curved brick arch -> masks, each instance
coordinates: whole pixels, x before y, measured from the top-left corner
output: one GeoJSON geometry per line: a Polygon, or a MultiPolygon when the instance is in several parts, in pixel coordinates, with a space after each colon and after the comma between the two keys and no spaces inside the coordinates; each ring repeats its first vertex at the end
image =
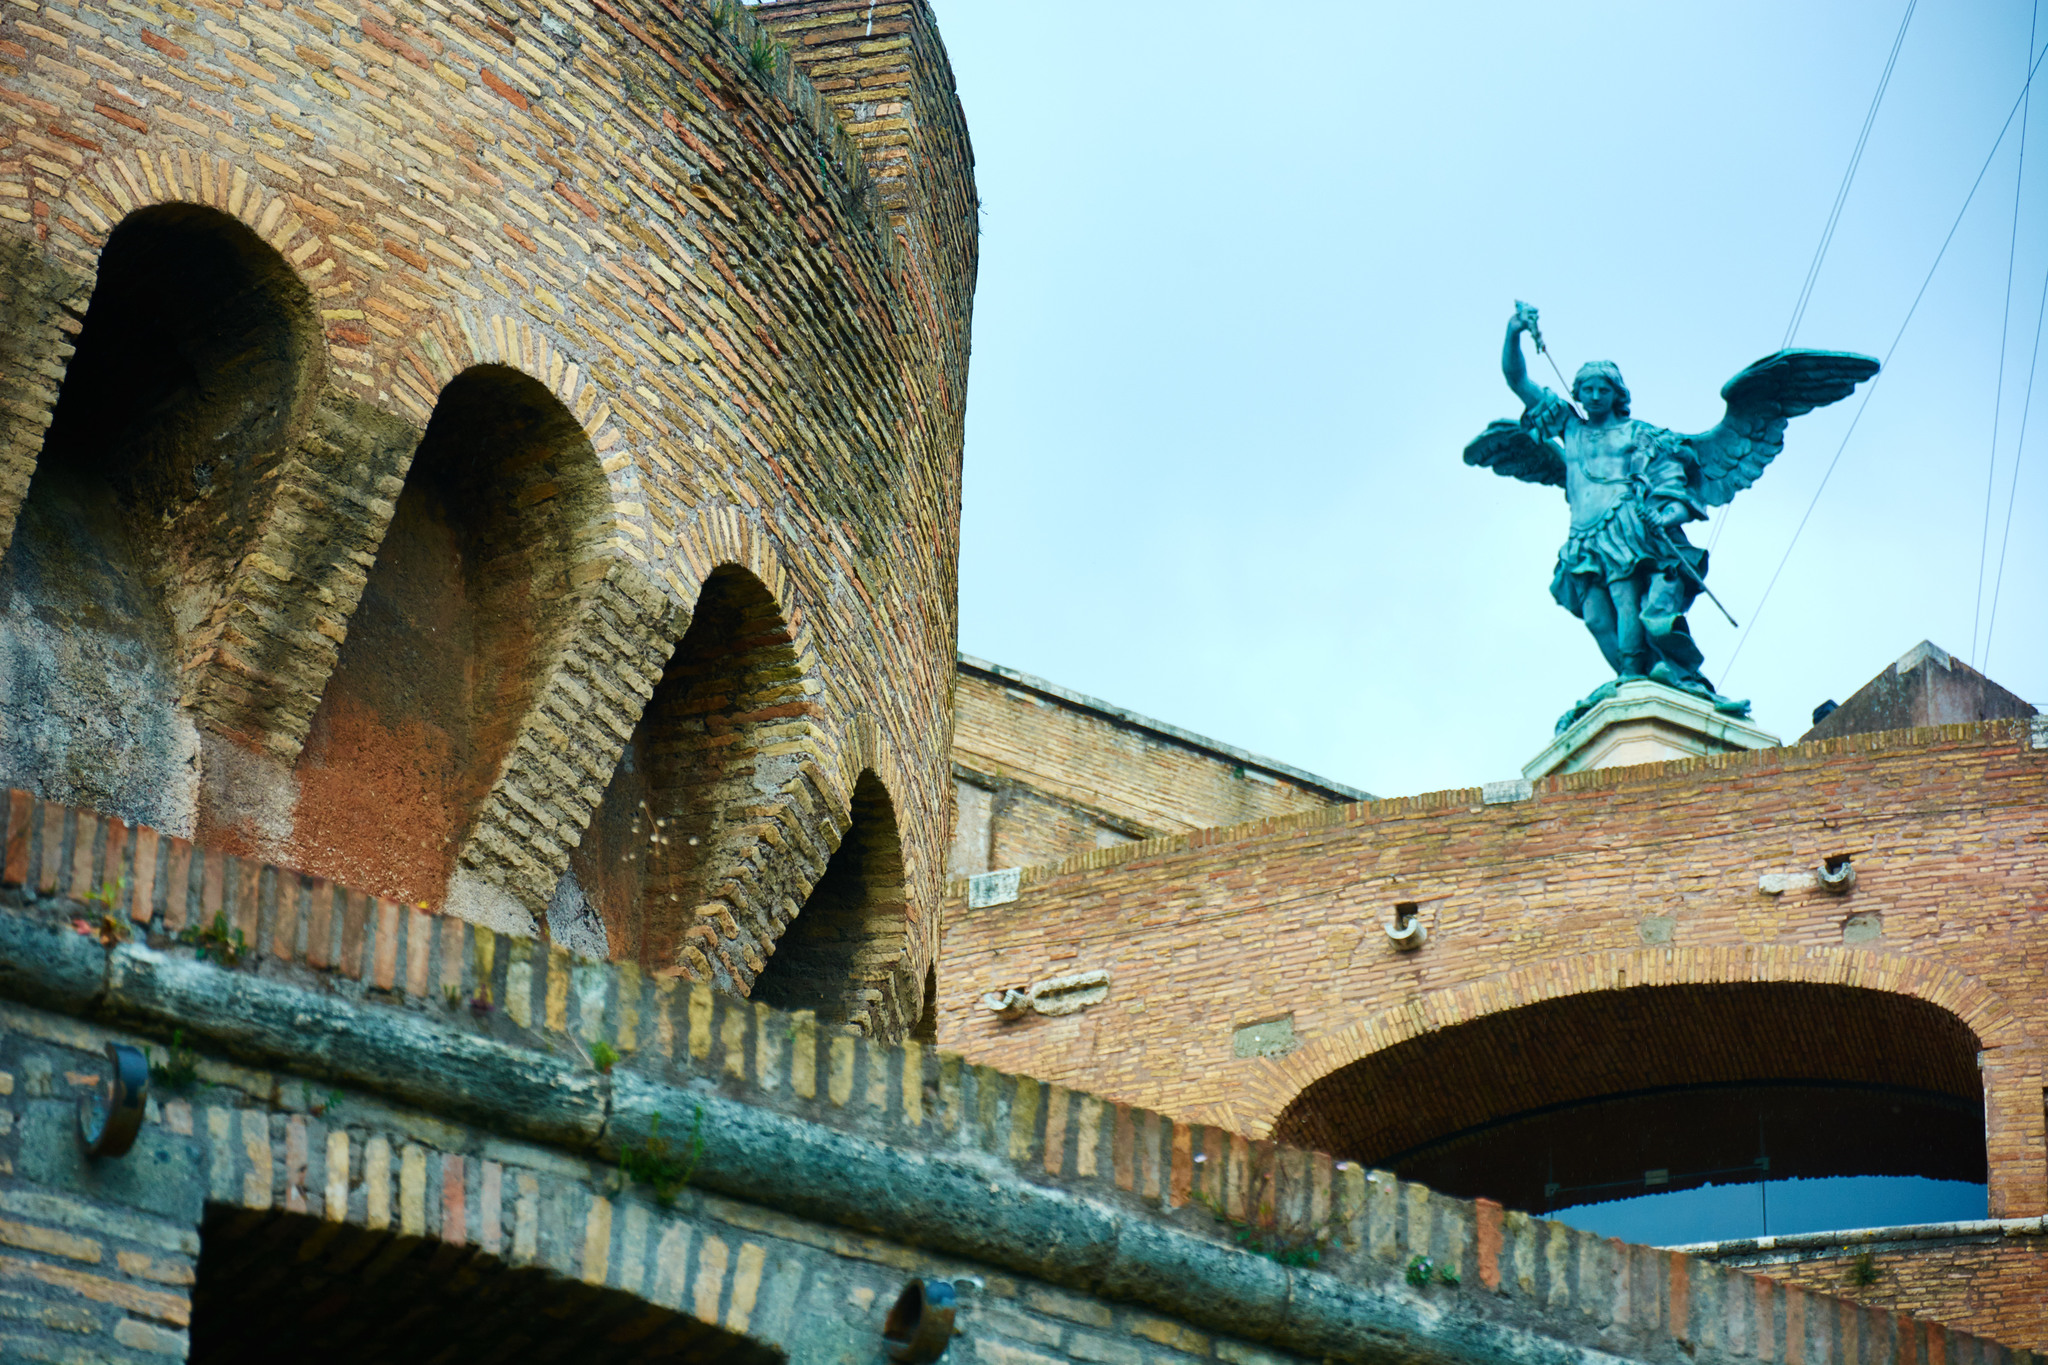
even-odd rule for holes
{"type": "Polygon", "coordinates": [[[1245,1101],[1210,1117],[1234,1123],[1251,1136],[1270,1137],[1289,1106],[1317,1082],[1355,1063],[1440,1030],[1506,1016],[1524,1007],[1646,987],[1724,987],[1775,984],[1840,987],[1899,997],[1941,1011],[1968,1030],[1978,1043],[1991,1181],[1989,1196],[1993,1216],[2032,1216],[2048,1205],[2043,1176],[2043,1061],[2038,1043],[2007,1004],[1978,980],[1934,961],[1844,947],[1760,945],[1742,948],[1613,952],[1566,958],[1428,994],[1308,1044],[1295,1053],[1262,1064],[1247,1080],[1245,1101]]]}
{"type": "Polygon", "coordinates": [[[487,361],[461,370],[444,386],[401,485],[385,503],[375,564],[360,582],[344,645],[292,781],[294,855],[319,871],[413,901],[446,901],[449,911],[509,932],[530,933],[595,805],[596,794],[660,668],[675,608],[617,549],[608,481],[584,421],[560,401],[546,374],[487,361]]]}
{"type": "MultiPolygon", "coordinates": [[[[824,870],[847,819],[849,791],[835,779],[838,745],[823,702],[817,657],[789,623],[775,594],[751,570],[727,561],[705,574],[687,624],[634,727],[625,762],[612,771],[590,840],[572,860],[579,895],[601,918],[609,954],[638,960],[651,971],[710,982],[744,995],[824,870]]],[[[756,544],[754,557],[766,568],[780,569],[765,546],[756,544]]]]}
{"type": "Polygon", "coordinates": [[[847,823],[824,871],[773,948],[772,956],[752,984],[752,996],[780,1009],[813,1011],[823,1022],[852,1024],[871,1034],[891,1038],[903,1037],[920,1012],[916,993],[904,994],[900,970],[908,954],[908,918],[901,842],[890,794],[871,770],[863,770],[854,783],[847,823]]]}
{"type": "Polygon", "coordinates": [[[1758,983],[1802,983],[1847,986],[1902,995],[1939,1007],[1963,1022],[1986,1048],[2028,1048],[2033,1042],[2008,1006],[1980,982],[1937,962],[1842,947],[1797,947],[1766,945],[1741,949],[1676,951],[1644,950],[1589,955],[1550,962],[1421,996],[1263,1064],[1246,1082],[1246,1100],[1236,1115],[1255,1136],[1269,1134],[1277,1117],[1310,1084],[1351,1063],[1424,1034],[1542,1002],[1632,987],[1758,983]]]}
{"type": "Polygon", "coordinates": [[[932,926],[911,912],[891,784],[903,779],[889,743],[864,715],[833,704],[816,655],[768,585],[787,581],[771,545],[737,517],[718,517],[691,549],[711,562],[689,621],[645,709],[548,910],[557,937],[640,963],[655,974],[682,976],[746,996],[768,975],[802,975],[809,1000],[791,1004],[883,1036],[901,1036],[918,1017],[934,938],[932,926]],[[794,934],[813,946],[800,969],[778,955],[794,934]],[[745,557],[764,577],[721,556],[745,557]],[[798,931],[808,913],[821,928],[798,931]]]}
{"type": "Polygon", "coordinates": [[[901,915],[901,929],[884,932],[877,907],[865,912],[872,926],[872,941],[877,948],[885,941],[892,945],[886,956],[870,951],[865,961],[865,990],[870,993],[869,1010],[876,1031],[893,1039],[911,1034],[926,1010],[933,987],[940,929],[938,900],[919,895],[930,884],[932,868],[921,865],[922,845],[904,835],[898,813],[905,809],[911,774],[882,728],[863,712],[855,716],[842,755],[845,788],[858,795],[866,784],[873,784],[890,803],[888,830],[897,864],[892,870],[890,892],[872,897],[877,906],[887,900],[891,913],[901,915]]]}
{"type": "Polygon", "coordinates": [[[588,359],[565,347],[562,338],[524,314],[506,308],[455,308],[434,316],[395,354],[393,400],[424,425],[441,393],[458,374],[478,365],[499,365],[520,371],[545,388],[579,423],[607,478],[611,523],[608,534],[591,539],[593,554],[622,553],[643,563],[649,562],[649,519],[636,465],[627,456],[626,434],[601,386],[589,374],[588,359]]]}
{"type": "MultiPolygon", "coordinates": [[[[52,622],[65,617],[62,581],[97,583],[88,591],[102,606],[63,628],[71,643],[51,653],[25,638],[20,656],[67,677],[62,660],[74,652],[107,682],[112,709],[97,717],[42,703],[56,728],[96,737],[102,783],[121,784],[122,753],[159,748],[134,732],[130,718],[153,709],[140,692],[114,684],[123,675],[142,686],[144,635],[164,634],[171,656],[161,661],[175,715],[163,724],[206,735],[255,733],[286,749],[295,741],[288,702],[309,680],[316,691],[333,648],[316,628],[323,607],[309,600],[337,583],[338,556],[325,555],[298,596],[281,586],[308,506],[319,502],[303,456],[324,418],[325,359],[311,291],[276,248],[238,218],[204,205],[172,200],[137,208],[109,230],[89,304],[77,313],[78,349],[46,367],[62,388],[48,412],[16,413],[15,436],[36,442],[7,462],[0,483],[0,515],[7,517],[10,575],[52,622]],[[63,544],[94,547],[93,564],[63,568],[63,544]],[[128,630],[107,611],[135,626],[162,615],[162,630],[128,630]]],[[[113,804],[189,831],[195,819],[196,789],[154,770],[146,781],[158,794],[113,804]]],[[[189,757],[171,765],[189,780],[199,766],[189,757]]]]}
{"type": "MultiPolygon", "coordinates": [[[[0,463],[0,542],[2,551],[35,462],[29,452],[40,448],[72,352],[62,335],[76,332],[97,283],[101,254],[119,224],[150,209],[179,205],[207,208],[243,225],[293,269],[302,284],[314,288],[332,265],[333,250],[294,211],[287,195],[249,175],[247,169],[218,156],[165,146],[154,155],[139,145],[108,152],[101,141],[87,140],[100,154],[82,155],[75,137],[60,145],[74,162],[56,205],[45,202],[34,232],[41,247],[62,261],[34,259],[43,253],[15,239],[8,252],[14,279],[42,279],[73,319],[67,324],[56,309],[44,309],[26,370],[42,370],[48,386],[34,384],[29,375],[8,375],[15,385],[29,388],[27,409],[9,414],[9,459],[0,463]]],[[[54,121],[60,111],[52,107],[42,111],[54,121]]]]}

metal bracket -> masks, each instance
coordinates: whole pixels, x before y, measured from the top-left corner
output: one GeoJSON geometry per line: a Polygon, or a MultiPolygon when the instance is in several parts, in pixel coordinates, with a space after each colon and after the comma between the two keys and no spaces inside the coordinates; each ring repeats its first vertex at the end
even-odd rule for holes
{"type": "Polygon", "coordinates": [[[883,1334],[890,1360],[900,1362],[925,1363],[939,1361],[952,1340],[956,1298],[954,1283],[944,1279],[911,1279],[885,1318],[883,1334]]]}
{"type": "Polygon", "coordinates": [[[80,1096],[78,1114],[80,1139],[88,1157],[121,1157],[131,1149],[145,1116],[149,1075],[147,1059],[142,1050],[126,1044],[110,1042],[105,1046],[111,1069],[111,1092],[103,1103],[96,1091],[80,1096]]]}

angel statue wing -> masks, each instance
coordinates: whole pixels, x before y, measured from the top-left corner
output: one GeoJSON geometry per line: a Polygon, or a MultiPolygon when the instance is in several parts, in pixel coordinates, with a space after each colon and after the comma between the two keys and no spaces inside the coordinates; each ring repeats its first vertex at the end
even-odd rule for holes
{"type": "Polygon", "coordinates": [[[1725,418],[1710,431],[1684,438],[1697,459],[1696,497],[1702,507],[1721,506],[1752,485],[1782,449],[1788,420],[1845,398],[1880,369],[1879,361],[1861,354],[1790,348],[1767,356],[1739,372],[1720,391],[1727,405],[1725,418]]]}
{"type": "Polygon", "coordinates": [[[1566,473],[1561,450],[1554,441],[1540,438],[1514,420],[1497,420],[1465,447],[1463,457],[1465,464],[1492,469],[1495,473],[1533,483],[1565,487],[1566,473]]]}

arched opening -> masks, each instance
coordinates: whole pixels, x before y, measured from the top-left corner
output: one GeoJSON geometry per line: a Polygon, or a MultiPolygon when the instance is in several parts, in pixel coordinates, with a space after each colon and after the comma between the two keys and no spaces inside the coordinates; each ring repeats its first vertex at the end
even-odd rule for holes
{"type": "Polygon", "coordinates": [[[908,928],[903,860],[892,803],[879,778],[867,771],[855,783],[848,826],[842,833],[833,814],[836,800],[823,786],[817,684],[806,678],[790,628],[764,584],[743,569],[726,565],[706,578],[693,617],[639,721],[549,908],[549,928],[555,940],[583,952],[639,961],[653,972],[683,974],[727,991],[897,1038],[916,1024],[924,995],[904,965],[908,928]]]}
{"type": "Polygon", "coordinates": [[[1563,997],[1432,1032],[1365,1057],[1307,1086],[1276,1120],[1274,1138],[1382,1168],[1461,1197],[1485,1197],[1601,1231],[1662,1244],[1983,1215],[1987,1172],[1977,1038],[1960,1019],[1922,1000],[1868,989],[1796,983],[1644,987],[1563,997]]]}
{"type": "Polygon", "coordinates": [[[922,1004],[916,1025],[912,1028],[910,1036],[913,1040],[930,1045],[936,1045],[937,1039],[938,1021],[936,959],[927,968],[924,984],[922,1004]]]}
{"type": "Polygon", "coordinates": [[[669,1362],[678,1365],[773,1365],[785,1358],[772,1348],[632,1294],[572,1279],[535,1267],[516,1267],[474,1248],[447,1245],[440,1240],[334,1224],[309,1215],[213,1207],[206,1212],[193,1288],[189,1359],[193,1365],[268,1365],[285,1353],[303,1365],[351,1365],[359,1361],[430,1365],[451,1360],[575,1360],[581,1365],[669,1362]]]}
{"type": "Polygon", "coordinates": [[[467,369],[444,389],[415,455],[295,769],[294,858],[305,870],[407,901],[439,901],[460,851],[576,621],[581,569],[593,556],[589,541],[609,523],[604,475],[580,423],[543,385],[514,369],[492,365],[467,369]]]}
{"type": "Polygon", "coordinates": [[[753,983],[752,997],[782,1009],[814,1011],[821,1021],[852,1024],[880,1037],[900,1038],[919,1015],[919,1000],[895,980],[908,943],[908,915],[901,845],[890,796],[875,775],[865,771],[855,783],[850,825],[804,905],[773,947],[773,955],[753,983]]]}
{"type": "Polygon", "coordinates": [[[728,565],[704,582],[693,616],[631,738],[554,901],[549,923],[558,940],[587,943],[600,928],[610,957],[639,960],[654,971],[680,969],[735,993],[745,993],[780,933],[823,868],[830,847],[825,801],[814,785],[813,719],[819,714],[799,664],[791,633],[770,593],[752,574],[728,565]]]}
{"type": "Polygon", "coordinates": [[[112,231],[101,254],[96,286],[8,552],[0,562],[0,778],[46,795],[185,833],[192,829],[199,741],[187,711],[188,667],[209,642],[208,625],[227,582],[276,493],[269,478],[317,393],[322,350],[313,301],[286,261],[240,222],[211,208],[171,203],[133,212],[112,231]]]}

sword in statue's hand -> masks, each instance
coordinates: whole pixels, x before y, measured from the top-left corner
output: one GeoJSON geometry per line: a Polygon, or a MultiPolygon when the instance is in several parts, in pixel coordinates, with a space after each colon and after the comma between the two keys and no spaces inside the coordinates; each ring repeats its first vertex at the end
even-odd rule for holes
{"type": "Polygon", "coordinates": [[[1572,386],[1566,381],[1554,359],[1547,350],[1538,325],[1538,310],[1522,301],[1517,299],[1516,306],[1519,315],[1524,317],[1528,332],[1537,350],[1550,364],[1560,383],[1562,395],[1565,401],[1582,421],[1587,420],[1586,415],[1572,395],[1572,386]]]}
{"type": "Polygon", "coordinates": [[[1655,532],[1658,540],[1673,566],[1708,598],[1727,620],[1732,628],[1740,629],[1739,624],[1725,606],[1707,585],[1703,579],[1682,556],[1668,534],[1668,528],[1653,519],[1646,519],[1646,526],[1655,532]]]}

